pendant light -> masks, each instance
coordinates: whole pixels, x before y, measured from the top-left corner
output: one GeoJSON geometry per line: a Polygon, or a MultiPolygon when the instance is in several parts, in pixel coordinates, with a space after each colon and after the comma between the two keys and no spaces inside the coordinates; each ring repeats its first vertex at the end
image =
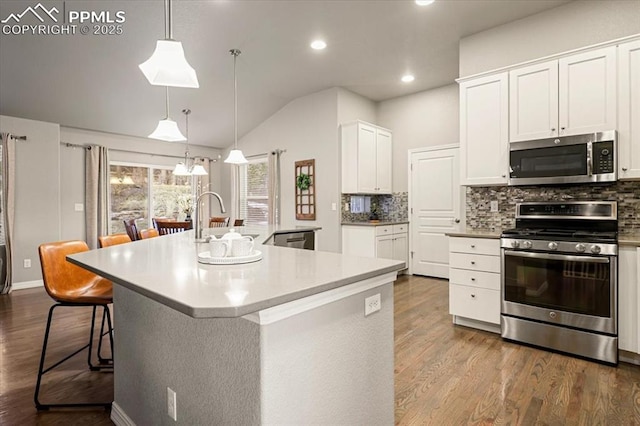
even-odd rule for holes
{"type": "Polygon", "coordinates": [[[245,164],[248,162],[244,156],[241,150],[237,149],[237,87],[236,64],[237,58],[241,53],[241,51],[237,49],[233,49],[229,51],[234,58],[234,149],[230,151],[229,155],[224,161],[225,163],[241,165],[239,164],[245,164]]]}
{"type": "Polygon", "coordinates": [[[199,84],[195,70],[190,66],[185,57],[182,43],[173,39],[171,0],[165,0],[165,39],[157,41],[156,48],[151,57],[139,66],[139,67],[151,85],[156,85],[177,87],[198,88],[199,84]]]}
{"type": "Polygon", "coordinates": [[[185,157],[184,162],[177,163],[172,173],[177,176],[203,176],[208,174],[204,168],[201,164],[196,164],[194,158],[194,162],[193,166],[189,167],[189,152],[188,148],[189,140],[189,131],[188,118],[191,111],[189,108],[181,110],[184,115],[185,113],[186,131],[186,146],[185,157]]]}
{"type": "Polygon", "coordinates": [[[176,122],[170,119],[169,114],[169,87],[166,87],[166,119],[159,121],[157,126],[153,133],[148,136],[149,138],[156,139],[173,142],[181,141],[185,141],[186,139],[181,133],[178,127],[176,122]]]}

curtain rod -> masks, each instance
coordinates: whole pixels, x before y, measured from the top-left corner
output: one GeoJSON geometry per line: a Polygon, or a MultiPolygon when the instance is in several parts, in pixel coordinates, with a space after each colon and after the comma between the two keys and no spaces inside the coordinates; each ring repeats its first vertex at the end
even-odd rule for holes
{"type": "Polygon", "coordinates": [[[263,153],[251,155],[246,156],[245,158],[249,159],[250,158],[262,157],[266,156],[270,154],[274,155],[277,154],[281,154],[286,152],[286,150],[276,149],[273,150],[267,153],[263,153]]]}
{"type": "Polygon", "coordinates": [[[26,141],[27,140],[27,136],[21,136],[11,135],[11,138],[15,140],[22,140],[26,141]]]}
{"type": "MultiPolygon", "coordinates": [[[[144,152],[140,151],[128,150],[113,148],[108,148],[109,150],[128,153],[146,155],[154,156],[158,157],[175,158],[184,158],[184,156],[171,155],[167,154],[160,154],[144,152]]],[[[65,142],[60,142],[60,144],[69,147],[77,148],[90,149],[92,145],[78,144],[71,143],[65,142]]],[[[216,162],[219,160],[203,156],[195,156],[189,158],[199,158],[214,162],[216,162]]]]}

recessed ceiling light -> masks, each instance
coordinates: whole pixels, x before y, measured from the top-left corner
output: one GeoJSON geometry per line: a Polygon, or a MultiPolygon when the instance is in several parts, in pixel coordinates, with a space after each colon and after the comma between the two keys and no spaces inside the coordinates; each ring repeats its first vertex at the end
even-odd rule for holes
{"type": "Polygon", "coordinates": [[[322,40],[315,40],[310,44],[311,48],[315,49],[316,50],[322,50],[326,48],[327,44],[322,40]]]}
{"type": "Polygon", "coordinates": [[[424,6],[432,4],[435,0],[415,0],[415,2],[417,5],[424,6]]]}
{"type": "Polygon", "coordinates": [[[407,83],[413,82],[415,79],[415,77],[413,75],[409,74],[402,76],[401,81],[407,83]]]}

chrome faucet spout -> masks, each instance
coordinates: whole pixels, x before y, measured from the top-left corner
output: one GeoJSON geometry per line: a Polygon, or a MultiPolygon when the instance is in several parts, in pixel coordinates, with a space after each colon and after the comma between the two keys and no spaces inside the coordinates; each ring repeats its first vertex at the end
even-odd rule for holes
{"type": "Polygon", "coordinates": [[[200,202],[204,195],[211,195],[217,198],[220,205],[221,211],[222,213],[226,213],[226,212],[222,198],[218,193],[210,191],[206,191],[199,195],[196,201],[195,220],[195,235],[196,241],[202,240],[202,231],[203,233],[201,222],[200,224],[201,218],[201,204],[200,202]]]}

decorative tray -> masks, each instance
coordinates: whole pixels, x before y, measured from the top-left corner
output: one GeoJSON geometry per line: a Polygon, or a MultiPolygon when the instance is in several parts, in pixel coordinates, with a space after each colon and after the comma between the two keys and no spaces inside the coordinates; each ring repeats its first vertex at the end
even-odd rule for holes
{"type": "Polygon", "coordinates": [[[252,254],[246,256],[230,257],[211,257],[209,250],[198,254],[198,262],[207,264],[224,265],[228,265],[248,263],[254,262],[258,261],[262,259],[262,251],[254,250],[252,254]]]}

